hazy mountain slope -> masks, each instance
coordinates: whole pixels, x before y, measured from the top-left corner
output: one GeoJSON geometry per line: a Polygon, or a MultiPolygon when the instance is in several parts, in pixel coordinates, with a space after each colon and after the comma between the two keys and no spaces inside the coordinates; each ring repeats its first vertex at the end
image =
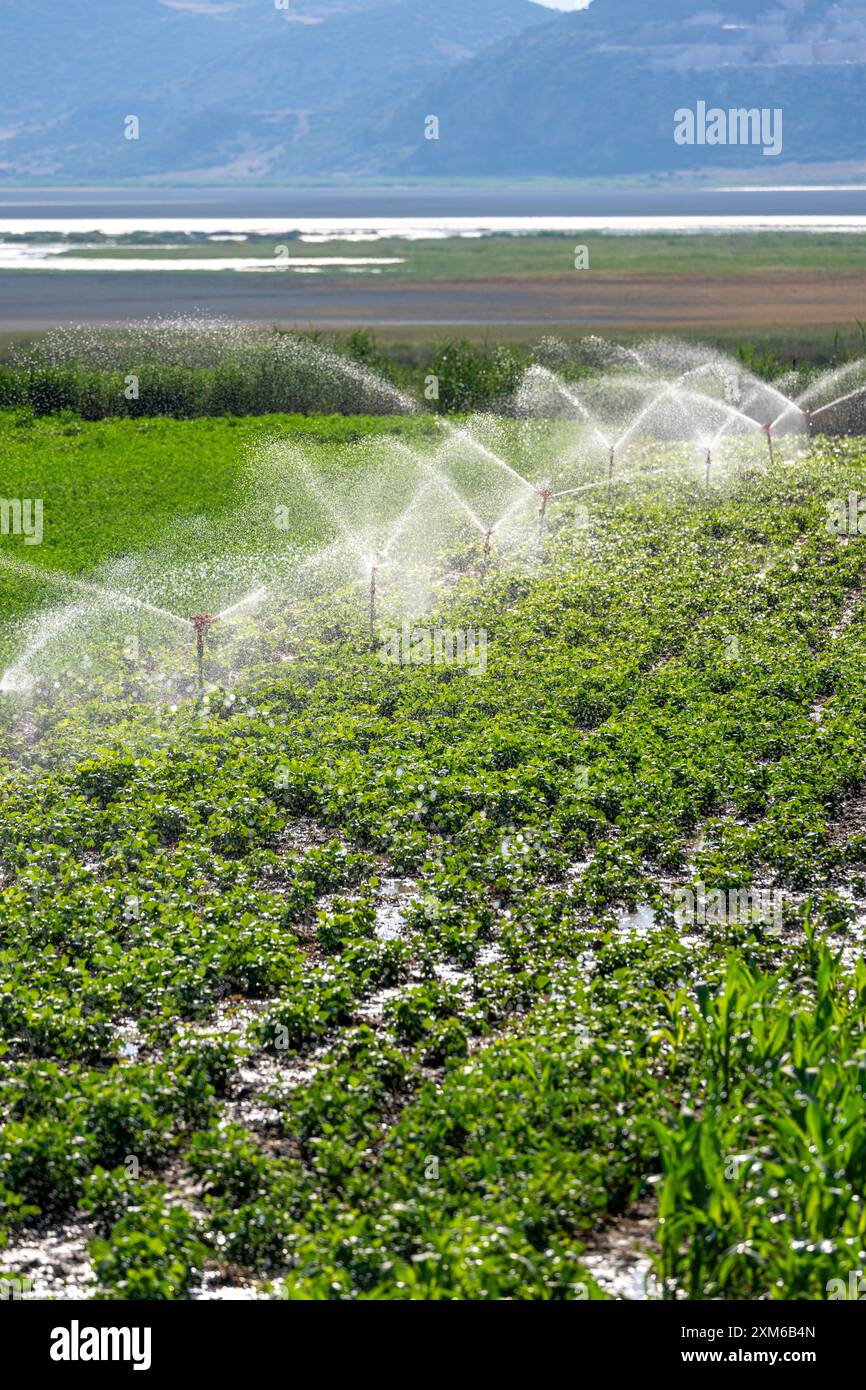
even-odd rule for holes
{"type": "Polygon", "coordinates": [[[591,10],[565,15],[520,37],[519,41],[498,44],[439,78],[397,110],[378,135],[381,149],[403,152],[398,167],[414,174],[428,171],[434,162],[440,174],[589,175],[755,165],[767,172],[774,163],[865,158],[863,134],[866,99],[866,0],[718,0],[705,6],[689,0],[595,0],[591,10]],[[676,146],[673,139],[674,112],[703,100],[711,106],[781,107],[785,141],[778,161],[751,147],[676,146]],[[434,151],[412,137],[421,107],[440,116],[441,138],[434,151]]]}
{"type": "Polygon", "coordinates": [[[35,6],[0,12],[0,52],[4,52],[4,81],[0,89],[0,176],[62,178],[119,177],[230,168],[255,173],[317,171],[320,120],[331,127],[323,148],[353,151],[356,127],[404,100],[408,92],[498,40],[545,21],[549,13],[526,0],[296,0],[286,13],[258,0],[232,0],[200,10],[172,7],[186,0],[142,0],[119,9],[115,0],[65,0],[48,22],[35,6]],[[123,119],[131,113],[141,118],[141,139],[123,140],[123,119]],[[309,151],[295,150],[312,133],[309,151]]]}
{"type": "Polygon", "coordinates": [[[524,0],[293,0],[287,13],[262,0],[144,0],[118,7],[115,0],[66,0],[47,17],[43,6],[8,5],[0,14],[0,43],[5,69],[0,91],[0,178],[10,182],[111,180],[116,178],[283,179],[344,173],[356,176],[587,176],[747,166],[766,173],[782,164],[866,159],[866,0],[596,0],[587,11],[560,14],[524,0]],[[711,105],[782,107],[784,115],[783,155],[772,161],[754,147],[677,146],[673,139],[673,111],[701,100],[711,105]],[[141,140],[123,139],[123,118],[131,113],[141,117],[141,140]],[[439,118],[440,140],[424,139],[425,117],[439,118]]]}

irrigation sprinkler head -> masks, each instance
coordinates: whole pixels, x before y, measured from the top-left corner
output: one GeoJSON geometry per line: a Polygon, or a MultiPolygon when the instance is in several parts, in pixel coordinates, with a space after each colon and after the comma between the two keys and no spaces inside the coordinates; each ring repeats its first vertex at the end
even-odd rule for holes
{"type": "Polygon", "coordinates": [[[204,691],[204,639],[207,628],[218,620],[216,615],[204,614],[191,616],[190,620],[196,635],[198,678],[198,689],[200,696],[204,691]]]}
{"type": "Polygon", "coordinates": [[[489,569],[492,545],[493,526],[484,531],[484,541],[480,571],[482,579],[486,576],[489,569]]]}
{"type": "Polygon", "coordinates": [[[809,408],[804,408],[803,413],[804,421],[807,433],[810,435],[812,434],[813,416],[813,411],[809,408]]]}
{"type": "Polygon", "coordinates": [[[541,501],[541,506],[539,510],[539,534],[543,535],[545,529],[547,506],[553,494],[550,488],[536,489],[537,495],[541,501]]]}

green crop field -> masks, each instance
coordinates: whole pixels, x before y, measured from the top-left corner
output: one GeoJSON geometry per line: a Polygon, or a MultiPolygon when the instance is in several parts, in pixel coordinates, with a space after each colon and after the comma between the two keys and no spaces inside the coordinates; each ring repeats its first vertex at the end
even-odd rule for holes
{"type": "MultiPolygon", "coordinates": [[[[429,417],[83,420],[15,412],[0,418],[4,495],[44,499],[44,541],[0,537],[0,649],[8,666],[61,605],[40,570],[125,588],[124,556],[147,565],[147,599],[185,615],[208,600],[208,582],[294,556],[266,603],[206,647],[207,689],[151,698],[146,681],[170,661],[192,680],[193,642],[143,627],[144,652],[109,660],[98,641],[74,644],[28,690],[0,696],[0,1269],[50,1295],[171,1300],[231,1289],[301,1299],[821,1298],[866,1260],[866,973],[857,903],[866,888],[866,624],[861,594],[866,558],[857,529],[827,526],[836,500],[866,493],[866,446],[857,437],[733,453],[705,490],[701,459],[678,445],[636,447],[628,484],[557,502],[542,536],[532,500],[522,528],[485,558],[477,529],[423,527],[426,627],[484,633],[484,662],[386,661],[370,638],[367,574],[346,569],[334,589],[290,580],[319,546],[348,547],[325,502],[308,508],[253,467],[265,435],[323,494],[356,495],[385,475],[387,505],[399,513],[401,447],[428,440],[437,427],[429,417]],[[282,531],[266,518],[284,500],[282,531]]],[[[541,479],[560,423],[487,420],[510,467],[541,479]]],[[[400,626],[395,583],[383,567],[376,624],[400,626]]]]}

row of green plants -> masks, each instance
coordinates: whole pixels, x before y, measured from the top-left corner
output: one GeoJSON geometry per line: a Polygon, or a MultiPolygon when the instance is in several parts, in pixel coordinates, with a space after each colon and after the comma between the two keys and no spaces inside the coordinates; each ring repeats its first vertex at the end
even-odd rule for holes
{"type": "Polygon", "coordinates": [[[184,343],[175,353],[152,354],[146,341],[103,351],[101,362],[33,347],[22,361],[0,362],[0,409],[29,409],[36,417],[71,412],[85,420],[168,416],[179,419],[285,413],[350,415],[371,410],[384,414],[415,408],[451,413],[488,408],[503,401],[515,390],[523,370],[534,359],[531,352],[500,344],[478,344],[461,339],[432,345],[427,360],[417,366],[383,350],[366,330],[325,342],[319,335],[260,334],[258,342],[246,341],[238,348],[228,337],[222,354],[199,361],[184,343]],[[401,395],[390,395],[374,378],[394,387],[401,395]],[[359,367],[376,375],[367,380],[357,375],[359,367]]]}

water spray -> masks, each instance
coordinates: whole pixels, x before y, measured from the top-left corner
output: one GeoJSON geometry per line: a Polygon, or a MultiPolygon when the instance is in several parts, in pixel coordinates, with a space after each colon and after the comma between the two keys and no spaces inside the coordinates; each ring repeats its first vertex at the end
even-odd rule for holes
{"type": "Polygon", "coordinates": [[[208,627],[218,620],[216,615],[200,614],[193,616],[190,620],[196,635],[198,686],[198,691],[201,696],[204,692],[204,646],[205,634],[208,627]]]}

